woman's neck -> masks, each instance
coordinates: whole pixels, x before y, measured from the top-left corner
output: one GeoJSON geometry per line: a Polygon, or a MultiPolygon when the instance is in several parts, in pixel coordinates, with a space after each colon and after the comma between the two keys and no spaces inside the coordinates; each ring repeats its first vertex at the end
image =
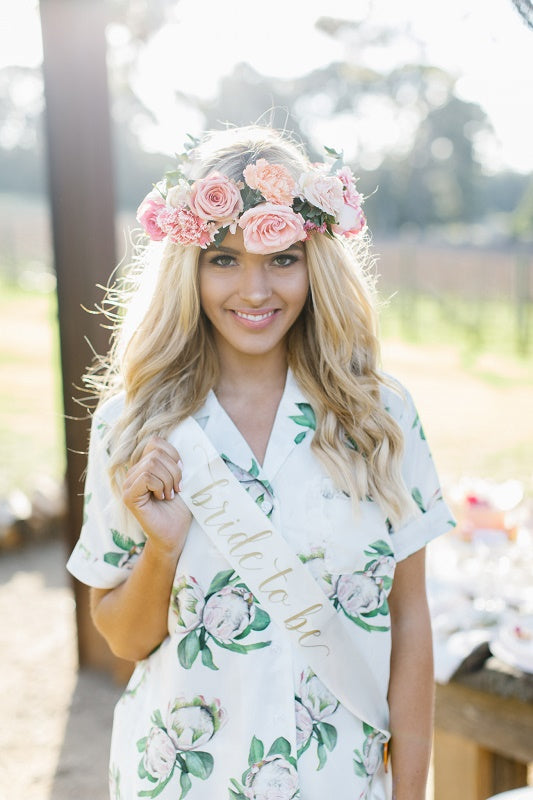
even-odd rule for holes
{"type": "Polygon", "coordinates": [[[250,398],[257,397],[263,397],[273,394],[279,398],[284,388],[287,372],[287,361],[285,349],[259,356],[248,356],[241,354],[233,354],[219,350],[220,376],[215,391],[219,399],[231,398],[237,395],[250,398]]]}

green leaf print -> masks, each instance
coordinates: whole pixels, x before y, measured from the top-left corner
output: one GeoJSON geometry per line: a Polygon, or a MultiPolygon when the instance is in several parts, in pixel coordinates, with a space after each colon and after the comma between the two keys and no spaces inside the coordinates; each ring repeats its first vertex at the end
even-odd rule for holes
{"type": "Polygon", "coordinates": [[[257,462],[252,457],[252,464],[249,473],[252,477],[256,478],[259,474],[259,468],[257,462]]]}
{"type": "Polygon", "coordinates": [[[187,768],[187,770],[190,774],[203,780],[206,780],[210,775],[213,769],[214,764],[214,760],[212,755],[206,752],[199,752],[190,751],[182,753],[182,756],[187,768]]]}
{"type": "Polygon", "coordinates": [[[269,750],[267,755],[269,756],[278,754],[283,756],[286,758],[290,758],[291,747],[290,743],[283,737],[278,737],[273,743],[269,750]]]}
{"type": "Polygon", "coordinates": [[[219,669],[214,663],[212,654],[210,648],[205,644],[201,650],[201,655],[202,663],[207,667],[215,671],[219,669]]]}
{"type": "Polygon", "coordinates": [[[321,743],[317,746],[318,764],[317,771],[321,770],[324,767],[327,760],[327,755],[325,746],[321,743]]]}
{"type": "Polygon", "coordinates": [[[213,579],[207,591],[206,596],[207,597],[219,591],[227,585],[229,584],[231,579],[234,574],[234,570],[231,569],[219,572],[218,572],[213,579]]]}
{"type": "Polygon", "coordinates": [[[250,767],[254,764],[262,760],[264,755],[264,746],[261,740],[260,740],[254,735],[251,743],[249,752],[248,763],[250,767]]]}
{"type": "Polygon", "coordinates": [[[111,529],[112,538],[115,545],[125,552],[129,552],[130,550],[136,546],[136,542],[129,537],[125,536],[115,529],[111,529]]]}
{"type": "Polygon", "coordinates": [[[356,775],[363,778],[367,777],[367,772],[362,761],[362,757],[358,751],[355,751],[355,755],[358,756],[358,759],[354,758],[353,762],[354,770],[356,775]]]}
{"type": "MultiPolygon", "coordinates": [[[[296,404],[301,414],[288,417],[296,423],[296,424],[312,430],[316,430],[316,416],[310,404],[306,403],[298,403],[296,404]]],[[[295,443],[298,444],[305,438],[306,432],[300,432],[294,439],[295,443]]]]}
{"type": "Polygon", "coordinates": [[[411,492],[412,497],[415,502],[419,508],[423,512],[421,513],[426,513],[426,510],[420,490],[416,487],[414,487],[411,492]]]}
{"type": "Polygon", "coordinates": [[[316,726],[320,734],[323,743],[326,748],[331,751],[335,748],[337,741],[337,732],[336,728],[332,725],[328,723],[324,722],[318,722],[316,726]]]}
{"type": "Polygon", "coordinates": [[[266,629],[270,623],[270,618],[269,614],[260,607],[256,607],[254,619],[249,627],[254,631],[261,631],[266,629]]]}
{"type": "Polygon", "coordinates": [[[376,554],[384,556],[393,556],[394,554],[390,546],[386,541],[382,540],[375,541],[364,551],[365,555],[372,555],[376,554]]]}
{"type": "Polygon", "coordinates": [[[185,797],[188,792],[190,791],[192,784],[191,780],[187,772],[182,772],[180,779],[180,785],[181,789],[180,800],[185,797]]]}
{"type": "Polygon", "coordinates": [[[190,669],[199,653],[200,649],[199,636],[197,630],[193,630],[186,635],[180,642],[177,650],[180,663],[185,669],[190,669]]]}
{"type": "Polygon", "coordinates": [[[92,493],[88,493],[84,496],[83,513],[83,519],[82,524],[85,525],[87,521],[88,517],[88,514],[87,509],[92,497],[92,493]]]}

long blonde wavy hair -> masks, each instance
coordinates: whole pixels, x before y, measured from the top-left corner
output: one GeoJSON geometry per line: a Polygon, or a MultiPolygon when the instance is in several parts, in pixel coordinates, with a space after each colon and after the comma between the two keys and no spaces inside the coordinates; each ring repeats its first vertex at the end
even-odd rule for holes
{"type": "MultiPolygon", "coordinates": [[[[305,395],[309,398],[317,417],[312,449],[338,487],[350,494],[354,503],[368,495],[378,502],[394,525],[412,512],[413,504],[401,476],[402,432],[380,401],[380,386],[388,382],[379,372],[379,350],[373,288],[366,263],[346,242],[317,233],[305,243],[311,293],[299,318],[288,333],[288,363],[305,395]]],[[[115,314],[111,352],[88,371],[85,382],[103,399],[122,390],[125,394],[124,410],[112,431],[110,474],[117,489],[128,465],[137,461],[151,435],[165,436],[180,421],[200,409],[210,389],[217,387],[219,366],[209,322],[201,310],[198,283],[199,248],[179,245],[168,240],[163,249],[151,301],[132,333],[121,314],[115,314]]],[[[295,177],[310,166],[302,149],[289,138],[270,128],[254,126],[210,133],[193,154],[191,178],[203,177],[214,168],[235,180],[241,180],[244,167],[260,158],[286,166],[295,177]]],[[[124,278],[110,290],[107,302],[122,307],[129,279],[124,278]]],[[[138,258],[132,272],[138,273],[138,258]]]]}

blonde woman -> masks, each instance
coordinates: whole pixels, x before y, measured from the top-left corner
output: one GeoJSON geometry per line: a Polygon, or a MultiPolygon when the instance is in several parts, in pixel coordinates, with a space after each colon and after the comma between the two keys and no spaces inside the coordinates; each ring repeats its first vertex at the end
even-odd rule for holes
{"type": "Polygon", "coordinates": [[[424,544],[454,523],[442,497],[418,415],[406,390],[380,372],[372,293],[357,253],[366,225],[353,175],[332,150],[323,164],[311,164],[299,146],[271,129],[254,127],[207,134],[142,202],[137,218],[161,256],[145,270],[155,272],[151,294],[141,287],[133,303],[145,306],[139,320],[118,324],[106,371],[89,377],[102,396],[92,424],[83,530],[68,565],[73,575],[92,587],[93,621],[118,656],[138,663],[115,713],[110,766],[112,800],[143,797],[200,800],[317,800],[334,795],[337,800],[424,800],[432,724],[432,653],[424,574],[424,544]]]}

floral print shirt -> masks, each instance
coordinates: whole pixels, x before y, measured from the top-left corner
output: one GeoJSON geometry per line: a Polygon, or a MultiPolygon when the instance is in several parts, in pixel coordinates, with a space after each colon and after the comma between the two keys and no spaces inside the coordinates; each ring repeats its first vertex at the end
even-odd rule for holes
{"type": "MultiPolygon", "coordinates": [[[[383,769],[383,734],[349,712],[292,649],[286,634],[271,621],[269,614],[193,520],[176,572],[168,613],[168,638],[146,659],[138,664],[115,712],[110,761],[110,792],[112,800],[159,797],[163,800],[317,800],[333,794],[337,800],[390,800],[390,774],[383,769]]],[[[391,640],[388,601],[396,564],[455,523],[443,499],[419,418],[409,395],[383,389],[383,404],[400,425],[406,438],[402,474],[417,506],[417,514],[399,529],[393,529],[375,502],[365,499],[356,518],[349,498],[336,488],[310,449],[315,423],[313,409],[289,371],[262,467],[212,391],[195,417],[241,485],[289,542],[339,614],[348,620],[346,631],[360,643],[362,661],[353,665],[354,685],[358,684],[358,672],[370,665],[387,697],[391,640]]],[[[112,494],[107,475],[106,433],[120,414],[123,400],[119,396],[105,403],[94,416],[89,454],[83,530],[67,566],[78,579],[94,587],[111,588],[126,580],[146,538],[141,530],[112,494]]]]}

